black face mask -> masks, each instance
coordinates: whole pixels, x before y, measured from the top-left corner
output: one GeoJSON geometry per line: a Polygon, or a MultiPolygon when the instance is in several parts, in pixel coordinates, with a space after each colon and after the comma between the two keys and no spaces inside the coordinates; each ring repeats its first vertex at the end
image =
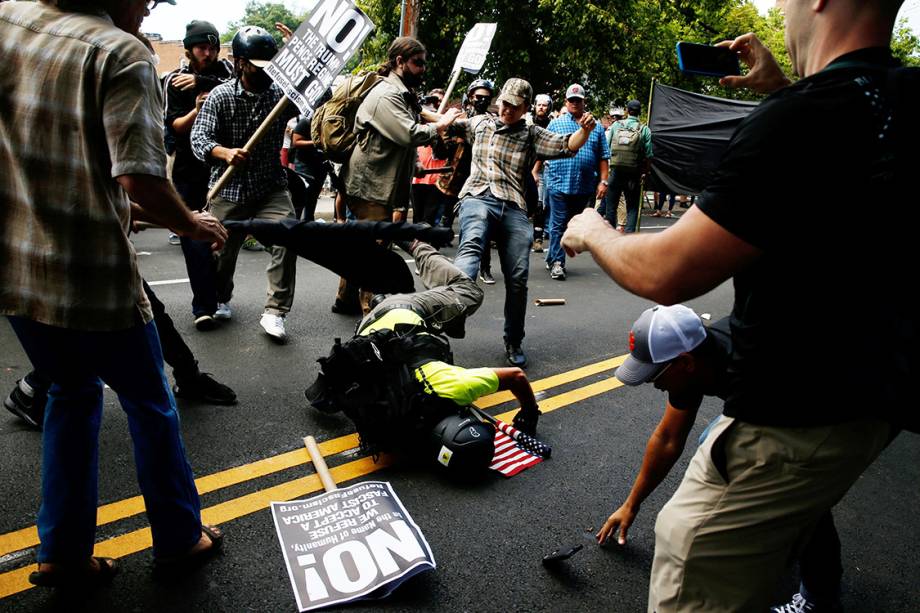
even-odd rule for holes
{"type": "Polygon", "coordinates": [[[487,98],[483,99],[475,98],[473,101],[472,105],[476,114],[485,114],[488,110],[491,103],[491,99],[487,98]]]}
{"type": "Polygon", "coordinates": [[[256,92],[260,93],[268,90],[272,83],[273,82],[271,78],[265,71],[260,69],[246,74],[246,80],[250,87],[256,92]]]}

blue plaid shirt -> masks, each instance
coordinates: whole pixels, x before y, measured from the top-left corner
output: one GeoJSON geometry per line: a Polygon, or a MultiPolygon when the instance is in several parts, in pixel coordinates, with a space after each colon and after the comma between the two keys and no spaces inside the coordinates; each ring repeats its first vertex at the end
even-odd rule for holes
{"type": "MultiPolygon", "coordinates": [[[[603,127],[598,122],[587,141],[573,157],[556,159],[546,163],[543,179],[549,190],[566,194],[594,194],[599,180],[599,163],[610,158],[610,152],[603,127]]],[[[579,130],[580,126],[569,114],[551,121],[547,129],[552,132],[568,134],[579,130]]]]}
{"type": "MultiPolygon", "coordinates": [[[[238,78],[217,87],[210,93],[196,119],[191,134],[191,144],[194,156],[211,166],[209,188],[213,187],[227,168],[227,164],[210,156],[211,151],[218,145],[228,148],[242,148],[284,95],[279,87],[273,83],[266,92],[255,94],[244,89],[238,78]]],[[[250,158],[234,175],[217,195],[236,204],[256,203],[261,198],[272,192],[286,188],[287,184],[285,171],[280,162],[280,153],[287,121],[299,113],[296,105],[290,104],[281,117],[277,118],[260,141],[250,152],[250,158]]]]}

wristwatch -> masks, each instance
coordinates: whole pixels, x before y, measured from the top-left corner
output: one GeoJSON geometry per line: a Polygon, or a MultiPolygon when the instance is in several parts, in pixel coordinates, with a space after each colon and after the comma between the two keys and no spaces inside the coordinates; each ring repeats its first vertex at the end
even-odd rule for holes
{"type": "Polygon", "coordinates": [[[600,183],[606,186],[608,186],[608,180],[604,179],[603,179],[599,181],[601,182],[600,183]]]}

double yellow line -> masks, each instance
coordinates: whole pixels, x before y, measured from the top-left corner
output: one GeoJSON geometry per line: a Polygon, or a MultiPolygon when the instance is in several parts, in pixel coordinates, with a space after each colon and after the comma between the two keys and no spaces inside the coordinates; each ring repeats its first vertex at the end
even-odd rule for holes
{"type": "MultiPolygon", "coordinates": [[[[318,475],[312,474],[202,509],[202,521],[207,524],[221,524],[267,508],[270,502],[291,500],[322,490],[318,475]]],[[[301,448],[196,479],[197,492],[203,495],[310,462],[306,450],[301,448]]],[[[119,558],[150,548],[152,544],[150,528],[142,528],[96,543],[94,555],[119,558]]],[[[547,413],[620,387],[620,382],[611,377],[541,400],[539,404],[542,412],[547,413]]],[[[614,369],[625,361],[626,355],[608,359],[536,381],[531,384],[536,393],[614,369]]],[[[332,476],[338,484],[375,472],[389,465],[391,460],[384,456],[375,463],[372,458],[365,457],[331,468],[332,476]]],[[[108,524],[140,514],[145,510],[142,497],[137,496],[98,507],[97,525],[108,524]]],[[[36,525],[0,536],[0,557],[36,546],[39,542],[36,525]]],[[[27,576],[35,567],[28,566],[0,574],[0,599],[32,588],[27,576]]],[[[320,443],[319,448],[323,456],[330,456],[359,447],[357,435],[351,434],[320,443]]],[[[483,410],[515,399],[510,392],[504,391],[480,398],[475,404],[483,410]]],[[[509,420],[517,409],[498,415],[500,419],[509,420]]]]}

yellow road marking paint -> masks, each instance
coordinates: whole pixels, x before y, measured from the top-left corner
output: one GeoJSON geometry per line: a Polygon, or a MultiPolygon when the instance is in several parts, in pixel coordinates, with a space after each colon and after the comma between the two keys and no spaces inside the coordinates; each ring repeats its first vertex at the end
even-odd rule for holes
{"type": "MultiPolygon", "coordinates": [[[[201,514],[203,523],[212,525],[224,523],[268,508],[270,501],[291,500],[311,494],[322,489],[319,477],[315,474],[287,482],[203,509],[201,514]]],[[[94,555],[118,558],[142,551],[152,547],[152,538],[150,528],[143,528],[96,543],[94,555]]],[[[387,456],[381,456],[376,464],[372,458],[363,458],[329,469],[336,483],[346,482],[382,469],[390,465],[391,461],[387,456]]],[[[29,566],[0,574],[0,599],[33,588],[28,581],[28,574],[36,568],[33,564],[29,566]]]]}
{"type": "MultiPolygon", "coordinates": [[[[314,474],[252,493],[202,510],[202,522],[209,524],[221,524],[266,508],[271,500],[291,500],[323,489],[318,476],[314,474]]],[[[308,462],[308,455],[305,449],[298,449],[195,480],[201,494],[253,479],[308,462]]],[[[96,543],[94,555],[120,558],[152,547],[150,528],[143,528],[96,543]]],[[[546,413],[623,386],[613,377],[545,399],[540,402],[541,412],[546,413]]],[[[622,363],[626,356],[620,356],[537,381],[532,384],[535,391],[547,389],[614,368],[622,363]]],[[[330,469],[334,479],[339,483],[366,475],[388,466],[391,462],[383,455],[376,464],[372,458],[362,458],[330,469]]],[[[140,496],[99,507],[98,524],[110,523],[144,511],[140,496]]],[[[0,536],[0,555],[38,545],[37,528],[32,527],[0,536]]],[[[32,588],[27,579],[33,567],[29,566],[0,574],[0,599],[32,588]]],[[[339,454],[358,445],[357,435],[353,434],[323,442],[319,446],[324,456],[339,454]]],[[[484,407],[494,406],[514,398],[510,393],[500,392],[480,399],[484,407]],[[509,396],[506,400],[497,400],[505,394],[509,396]]],[[[496,416],[505,421],[510,420],[516,412],[517,408],[496,416]]]]}
{"type": "MultiPolygon", "coordinates": [[[[625,361],[627,355],[623,355],[552,376],[531,383],[534,393],[562,385],[618,367],[625,361]]],[[[513,400],[513,394],[509,391],[502,391],[478,399],[474,404],[477,408],[484,409],[513,400]]]]}
{"type": "MultiPolygon", "coordinates": [[[[307,463],[308,455],[305,449],[301,448],[196,479],[196,485],[200,495],[259,478],[276,472],[307,463]]],[[[113,522],[145,512],[144,502],[140,495],[120,501],[100,506],[97,512],[97,526],[113,522]]],[[[0,556],[39,545],[37,529],[35,525],[0,536],[0,556]]],[[[324,456],[333,455],[358,446],[358,436],[353,434],[326,441],[319,445],[324,456]]]]}

